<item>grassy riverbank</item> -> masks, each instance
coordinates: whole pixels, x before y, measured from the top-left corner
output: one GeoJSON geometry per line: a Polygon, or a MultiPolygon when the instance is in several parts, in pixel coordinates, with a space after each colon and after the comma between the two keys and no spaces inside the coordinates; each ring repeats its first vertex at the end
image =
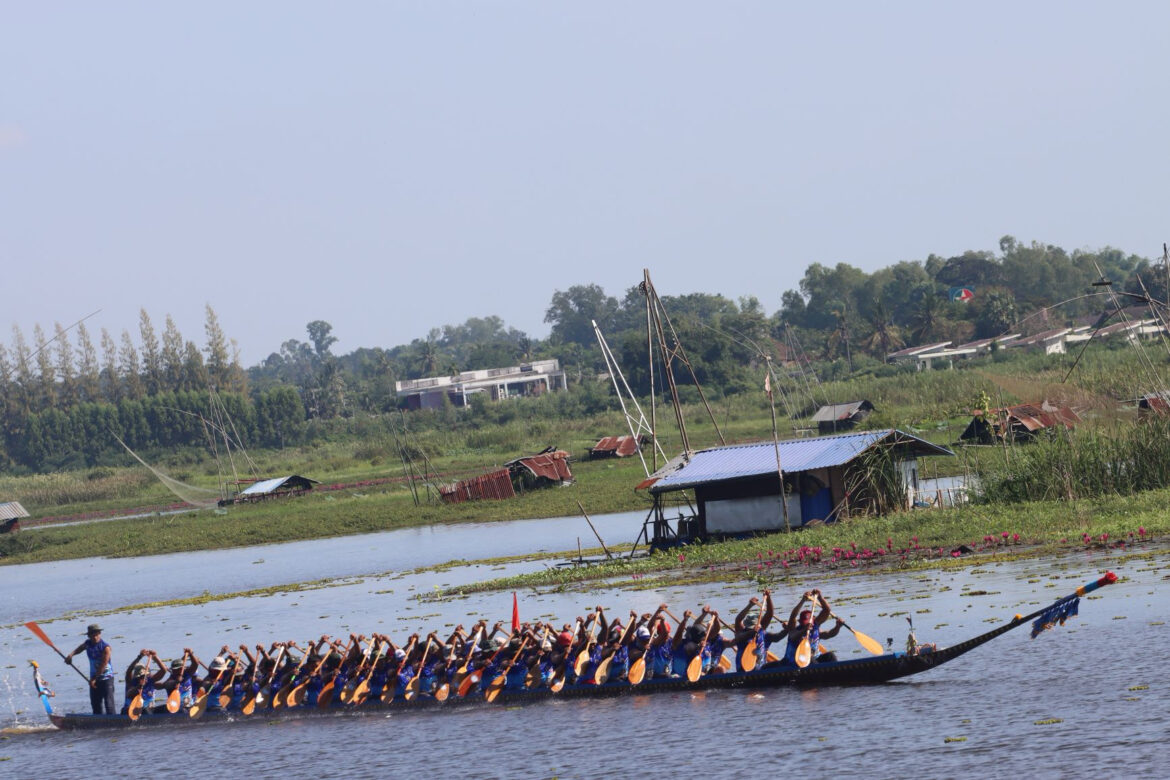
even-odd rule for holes
{"type": "MultiPolygon", "coordinates": [[[[162,554],[315,539],[425,525],[579,515],[578,499],[591,515],[648,508],[647,498],[632,491],[643,474],[637,459],[574,463],[577,482],[573,485],[530,492],[508,501],[485,501],[452,505],[430,502],[416,507],[409,492],[400,486],[310,494],[295,499],[233,506],[221,512],[204,511],[62,526],[51,526],[0,537],[0,563],[15,564],[96,556],[121,557],[162,554]]],[[[452,551],[453,556],[467,551],[452,551]]]]}
{"type": "Polygon", "coordinates": [[[693,545],[632,560],[623,558],[588,567],[563,567],[471,584],[434,595],[442,598],[475,592],[532,588],[570,589],[588,587],[600,581],[623,582],[630,588],[709,580],[758,582],[761,586],[778,582],[795,573],[817,571],[824,575],[878,568],[908,570],[955,563],[963,566],[974,557],[1018,558],[1037,557],[1073,550],[1135,552],[1152,549],[1170,534],[1170,513],[1165,512],[1170,490],[1159,490],[1133,496],[1071,502],[1038,502],[1014,505],[975,505],[943,510],[923,510],[882,518],[868,518],[743,540],[693,545]]]}

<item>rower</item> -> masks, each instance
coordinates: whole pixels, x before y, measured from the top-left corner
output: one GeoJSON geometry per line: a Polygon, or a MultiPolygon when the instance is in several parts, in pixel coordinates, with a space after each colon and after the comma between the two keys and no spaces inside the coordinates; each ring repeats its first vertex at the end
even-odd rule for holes
{"type": "Polygon", "coordinates": [[[142,700],[142,711],[147,713],[151,712],[157,683],[167,675],[167,669],[154,651],[147,649],[142,649],[126,670],[125,679],[125,698],[121,713],[126,715],[134,699],[140,696],[142,700]],[[158,672],[151,673],[149,667],[152,658],[158,666],[158,672]],[[146,665],[139,662],[146,658],[146,665]]]}
{"type": "Polygon", "coordinates": [[[754,666],[764,663],[768,643],[766,630],[774,615],[774,608],[769,589],[765,591],[761,614],[757,616],[754,612],[760,605],[760,600],[756,597],[752,597],[744,608],[736,617],[733,629],[734,633],[733,643],[736,651],[736,670],[744,673],[744,655],[749,652],[757,653],[754,666]]]}
{"type": "Polygon", "coordinates": [[[839,631],[839,625],[830,635],[827,631],[823,636],[819,628],[831,615],[830,607],[817,588],[803,594],[802,598],[794,607],[789,617],[787,643],[783,664],[796,665],[796,650],[806,637],[815,654],[821,638],[828,638],[839,631]],[[803,609],[805,601],[811,601],[814,605],[819,601],[822,606],[821,611],[814,617],[811,609],[803,609]]]}

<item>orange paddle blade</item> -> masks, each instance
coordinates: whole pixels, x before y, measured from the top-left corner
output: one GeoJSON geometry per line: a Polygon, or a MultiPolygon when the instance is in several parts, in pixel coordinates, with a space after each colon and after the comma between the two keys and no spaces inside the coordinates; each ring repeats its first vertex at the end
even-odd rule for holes
{"type": "Polygon", "coordinates": [[[176,684],[175,689],[170,693],[167,699],[166,706],[167,711],[171,713],[176,713],[180,709],[181,703],[181,694],[176,684]]]}
{"type": "Polygon", "coordinates": [[[131,702],[127,710],[127,714],[130,720],[134,721],[138,720],[142,713],[144,704],[141,695],[136,695],[131,702]]]}
{"type": "Polygon", "coordinates": [[[758,659],[756,650],[753,642],[751,647],[747,648],[742,654],[740,660],[740,666],[744,672],[750,672],[754,670],[757,664],[758,659]]]}
{"type": "Polygon", "coordinates": [[[631,664],[627,677],[630,685],[635,686],[639,684],[644,679],[645,671],[645,663],[644,658],[639,658],[631,664]]]}
{"type": "Polygon", "coordinates": [[[806,635],[797,648],[794,659],[797,666],[801,668],[807,667],[811,663],[812,657],[812,649],[809,641],[806,635]]]}
{"type": "Polygon", "coordinates": [[[687,669],[687,679],[691,682],[695,682],[700,678],[702,671],[702,659],[701,655],[696,655],[689,663],[687,669]]]}

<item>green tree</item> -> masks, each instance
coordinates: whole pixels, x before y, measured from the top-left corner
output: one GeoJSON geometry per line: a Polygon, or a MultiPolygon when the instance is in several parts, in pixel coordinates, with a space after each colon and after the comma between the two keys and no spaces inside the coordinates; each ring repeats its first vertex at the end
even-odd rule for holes
{"type": "Polygon", "coordinates": [[[164,385],[164,364],[162,351],[151,320],[145,308],[141,308],[139,315],[139,329],[144,389],[147,395],[153,395],[161,391],[164,385]]]}
{"type": "Polygon", "coordinates": [[[213,387],[222,390],[231,387],[230,358],[227,339],[219,323],[218,318],[209,303],[205,307],[205,333],[207,341],[205,348],[206,359],[205,363],[207,376],[213,387]]]}
{"type": "Polygon", "coordinates": [[[77,348],[79,397],[82,402],[94,403],[101,399],[101,386],[100,369],[96,351],[87,329],[82,321],[77,327],[77,348]]]}
{"type": "Polygon", "coordinates": [[[567,291],[555,291],[543,321],[552,325],[550,338],[560,343],[569,344],[590,345],[596,342],[592,322],[596,321],[604,330],[618,313],[618,303],[616,299],[605,294],[604,289],[595,284],[571,286],[567,291]]]}
{"type": "Polygon", "coordinates": [[[332,335],[332,325],[322,320],[316,320],[307,324],[306,327],[316,358],[323,360],[331,355],[330,348],[339,340],[332,335]]]}

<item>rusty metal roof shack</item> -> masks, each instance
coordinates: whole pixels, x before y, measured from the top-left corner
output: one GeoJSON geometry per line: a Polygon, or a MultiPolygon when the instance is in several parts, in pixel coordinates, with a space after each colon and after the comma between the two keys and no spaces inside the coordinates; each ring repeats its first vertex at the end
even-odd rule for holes
{"type": "Polygon", "coordinates": [[[636,437],[629,435],[603,437],[588,451],[591,459],[610,457],[628,457],[638,452],[644,442],[644,437],[636,437]]]}
{"type": "MultiPolygon", "coordinates": [[[[691,539],[785,530],[786,523],[780,503],[780,482],[777,470],[777,445],[771,440],[696,451],[687,458],[680,457],[641,483],[655,498],[652,543],[656,548],[691,539]],[[665,510],[666,495],[692,490],[697,506],[692,517],[678,517],[676,528],[671,528],[665,510]]],[[[882,457],[898,484],[900,506],[909,506],[918,490],[918,457],[928,455],[953,455],[952,451],[892,428],[778,442],[779,459],[784,471],[784,491],[788,526],[796,528],[814,521],[829,522],[844,514],[864,510],[863,504],[874,492],[867,461],[876,454],[882,457]]]]}
{"type": "Polygon", "coordinates": [[[833,404],[821,407],[812,417],[811,421],[816,422],[819,434],[830,434],[850,430],[867,417],[874,409],[873,404],[867,400],[861,400],[837,404],[833,404]]]}
{"type": "Polygon", "coordinates": [[[977,412],[961,436],[959,440],[984,444],[992,444],[1006,439],[1010,441],[1031,441],[1042,431],[1059,427],[1070,430],[1081,422],[1081,418],[1071,407],[1053,404],[1045,400],[1038,404],[1023,404],[991,410],[989,414],[977,412]]]}
{"type": "Polygon", "coordinates": [[[461,503],[466,501],[490,499],[500,500],[515,497],[510,470],[506,467],[495,471],[439,487],[440,498],[445,503],[461,503]]]}
{"type": "Polygon", "coordinates": [[[540,453],[515,459],[503,465],[509,469],[514,485],[522,490],[552,485],[558,485],[572,482],[573,477],[568,465],[569,453],[550,447],[540,453]]]}

